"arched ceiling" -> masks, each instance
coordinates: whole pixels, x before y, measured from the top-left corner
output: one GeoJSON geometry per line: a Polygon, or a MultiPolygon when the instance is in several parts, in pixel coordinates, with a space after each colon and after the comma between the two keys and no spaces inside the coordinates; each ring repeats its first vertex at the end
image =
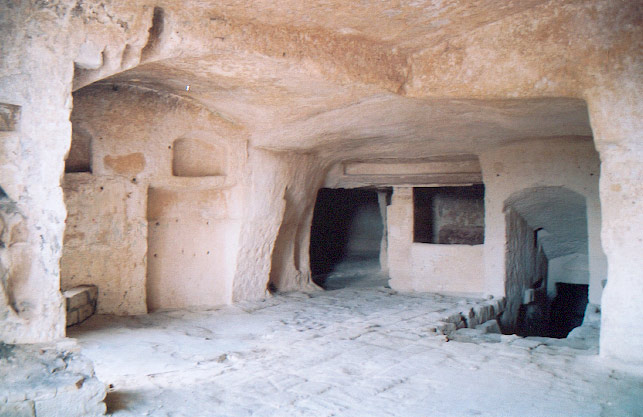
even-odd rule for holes
{"type": "Polygon", "coordinates": [[[527,223],[534,230],[543,229],[546,233],[539,233],[539,241],[542,245],[548,258],[551,259],[575,253],[587,255],[588,247],[587,214],[585,198],[579,194],[563,187],[537,187],[524,190],[514,194],[505,203],[505,209],[510,208],[514,209],[527,223]]]}
{"type": "Polygon", "coordinates": [[[520,140],[542,137],[579,136],[592,137],[585,101],[572,98],[545,98],[492,100],[439,98],[420,99],[401,96],[371,85],[352,83],[343,85],[331,82],[321,75],[287,62],[255,54],[239,55],[219,54],[200,58],[173,59],[144,64],[101,81],[99,83],[128,85],[174,95],[196,103],[247,129],[251,146],[280,150],[317,151],[332,158],[379,157],[410,158],[452,153],[477,154],[489,148],[520,140]]]}
{"type": "Polygon", "coordinates": [[[80,88],[93,82],[127,85],[174,96],[197,104],[246,129],[251,146],[278,150],[313,151],[334,160],[357,158],[419,158],[447,154],[478,154],[490,148],[525,139],[564,137],[592,137],[586,105],[580,92],[587,73],[591,75],[591,65],[604,54],[598,45],[607,35],[600,29],[609,25],[609,19],[628,21],[617,9],[605,9],[606,17],[593,14],[593,7],[577,1],[519,0],[500,4],[491,0],[459,0],[447,2],[431,0],[363,0],[355,3],[329,0],[243,1],[158,1],[154,10],[162,9],[162,25],[152,19],[152,7],[143,0],[136,0],[122,10],[146,10],[149,21],[134,43],[98,45],[102,49],[102,66],[92,69],[79,69],[74,80],[77,95],[89,93],[80,88]],[[551,28],[566,28],[554,37],[551,28]],[[586,24],[594,18],[596,26],[586,24]]]}

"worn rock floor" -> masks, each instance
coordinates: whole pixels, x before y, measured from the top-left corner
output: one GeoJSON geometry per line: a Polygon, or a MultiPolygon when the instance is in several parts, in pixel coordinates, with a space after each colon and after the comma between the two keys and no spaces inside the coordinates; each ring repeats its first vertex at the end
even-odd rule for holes
{"type": "Polygon", "coordinates": [[[277,295],[265,301],[239,304],[207,311],[169,311],[134,317],[95,316],[82,324],[69,329],[69,336],[78,339],[86,356],[93,360],[98,378],[112,386],[107,398],[108,411],[117,416],[536,416],[643,416],[643,379],[628,372],[615,370],[596,356],[596,328],[585,328],[575,339],[563,340],[484,334],[472,329],[462,329],[447,337],[435,331],[436,323],[450,312],[477,303],[481,300],[422,294],[399,294],[380,285],[382,278],[373,273],[373,279],[358,279],[358,286],[307,294],[277,295]]]}

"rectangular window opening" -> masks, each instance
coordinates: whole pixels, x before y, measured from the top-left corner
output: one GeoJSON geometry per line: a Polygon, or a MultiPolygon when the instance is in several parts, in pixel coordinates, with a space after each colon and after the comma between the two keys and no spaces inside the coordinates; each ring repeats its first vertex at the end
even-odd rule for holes
{"type": "Polygon", "coordinates": [[[457,244],[476,245],[484,243],[484,185],[478,184],[471,186],[443,187],[415,187],[413,191],[414,213],[414,242],[437,244],[457,244]]]}

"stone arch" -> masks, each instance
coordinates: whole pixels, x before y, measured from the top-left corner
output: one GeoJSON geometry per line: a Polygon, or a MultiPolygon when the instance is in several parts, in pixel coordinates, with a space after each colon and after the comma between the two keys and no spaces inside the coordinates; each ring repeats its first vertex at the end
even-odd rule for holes
{"type": "Polygon", "coordinates": [[[505,286],[508,305],[501,321],[506,331],[529,335],[533,334],[563,337],[573,328],[581,324],[587,300],[587,289],[589,285],[587,211],[586,198],[582,195],[563,186],[542,186],[523,189],[514,193],[505,200],[503,210],[506,217],[506,229],[505,286]],[[580,291],[582,300],[577,303],[568,300],[563,316],[556,318],[556,300],[567,290],[580,291]],[[559,327],[570,327],[572,322],[577,324],[565,331],[559,327]]]}

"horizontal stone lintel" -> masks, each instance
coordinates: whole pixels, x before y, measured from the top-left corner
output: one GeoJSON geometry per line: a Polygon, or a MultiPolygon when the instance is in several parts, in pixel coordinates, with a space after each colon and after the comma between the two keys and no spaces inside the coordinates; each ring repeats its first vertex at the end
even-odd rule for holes
{"type": "Polygon", "coordinates": [[[349,162],[344,164],[344,175],[357,176],[371,175],[380,176],[393,175],[397,176],[416,175],[459,174],[481,174],[481,168],[478,159],[474,157],[475,158],[452,160],[423,161],[398,163],[386,162],[349,162]]]}
{"type": "Polygon", "coordinates": [[[368,186],[409,186],[413,187],[424,186],[429,187],[452,186],[466,186],[482,183],[482,173],[450,173],[448,174],[434,174],[412,175],[359,175],[343,176],[339,182],[338,186],[346,188],[368,186]]]}

